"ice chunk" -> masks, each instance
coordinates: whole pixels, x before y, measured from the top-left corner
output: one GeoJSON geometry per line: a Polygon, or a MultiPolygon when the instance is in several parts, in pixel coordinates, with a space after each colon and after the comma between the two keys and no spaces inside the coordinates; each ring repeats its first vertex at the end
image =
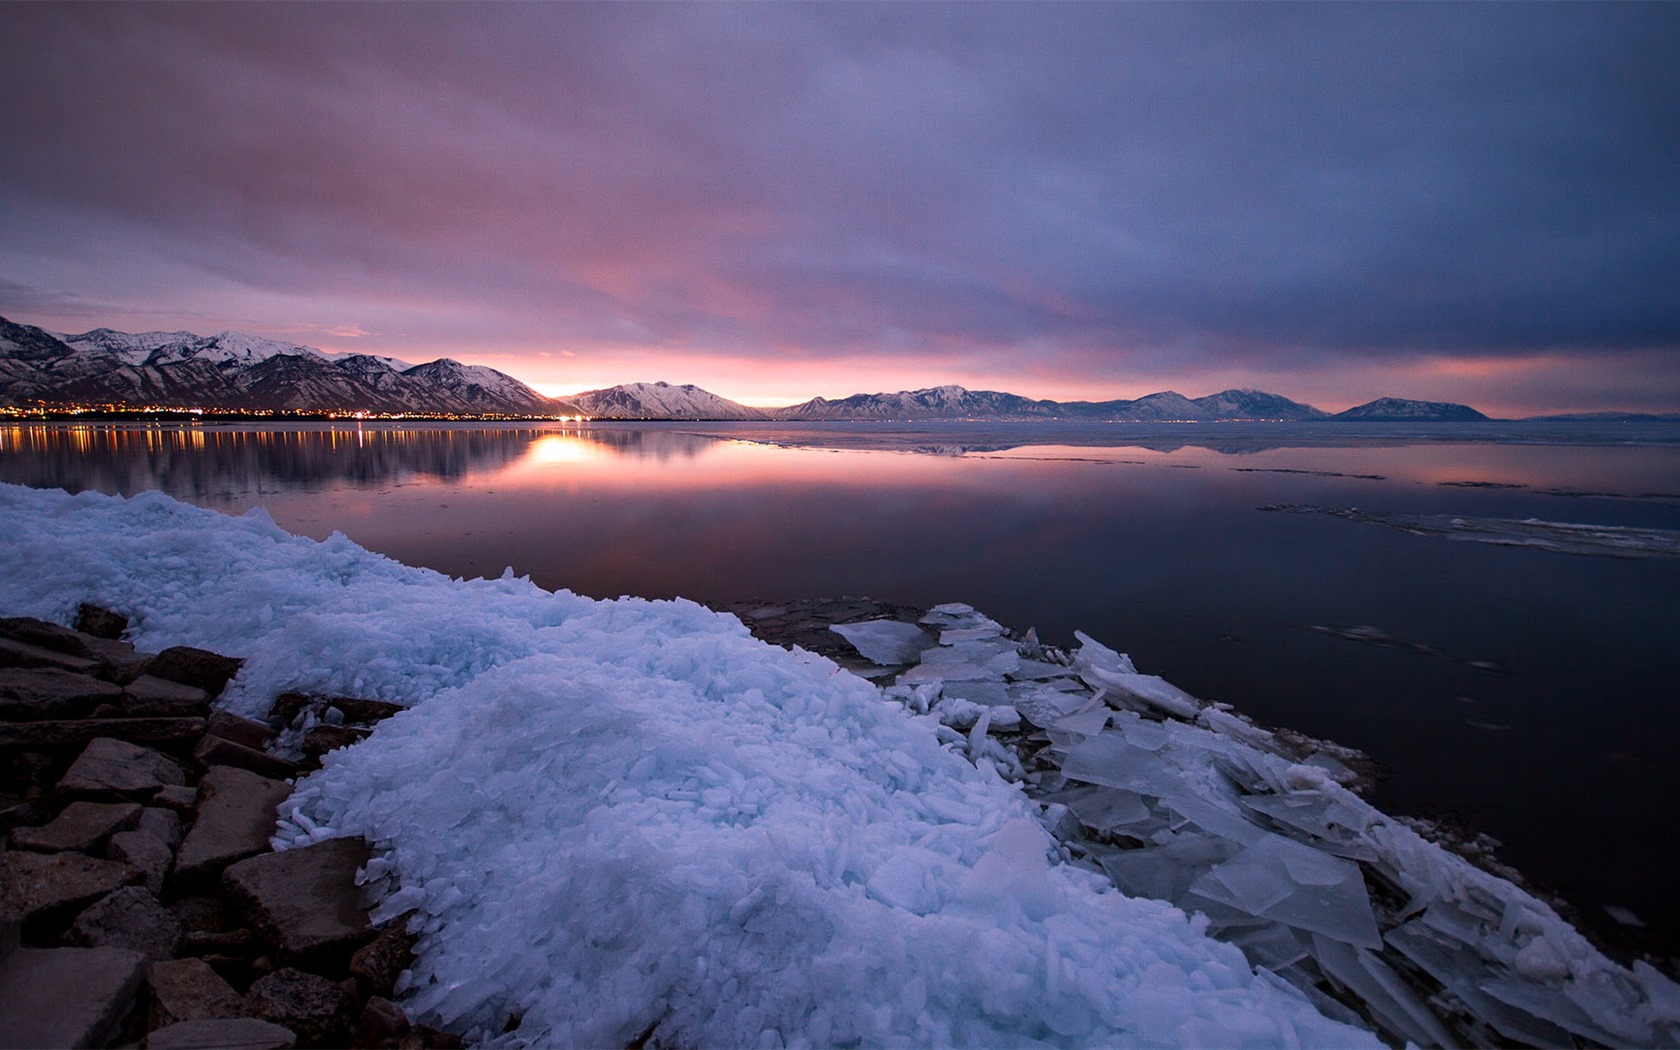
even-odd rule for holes
{"type": "Polygon", "coordinates": [[[1191,888],[1194,892],[1269,919],[1355,945],[1379,950],[1383,947],[1364,881],[1357,865],[1276,835],[1266,834],[1191,888]]]}
{"type": "Polygon", "coordinates": [[[831,625],[830,630],[841,635],[866,659],[883,666],[913,664],[919,659],[921,651],[933,644],[933,639],[924,629],[915,624],[894,620],[875,620],[831,625]]]}
{"type": "Polygon", "coordinates": [[[1151,819],[1153,815],[1137,793],[1121,789],[1099,788],[1070,802],[1069,807],[1082,822],[1097,831],[1106,831],[1121,826],[1134,824],[1151,819]]]}
{"type": "Polygon", "coordinates": [[[1111,705],[1117,700],[1136,702],[1184,719],[1195,719],[1201,709],[1200,701],[1158,676],[1120,673],[1099,667],[1082,668],[1082,677],[1095,688],[1108,689],[1111,705]]]}
{"type": "MultiPolygon", "coordinates": [[[[1053,728],[1062,733],[1078,734],[1084,736],[1093,736],[1101,732],[1107,726],[1111,712],[1105,707],[1097,706],[1084,709],[1056,721],[1053,728]]],[[[1066,771],[1064,765],[1064,776],[1069,775],[1066,771]]]]}
{"type": "Polygon", "coordinates": [[[1190,885],[1213,866],[1229,858],[1237,850],[1233,844],[1215,838],[1195,835],[1182,835],[1163,845],[1120,851],[1099,856],[1099,863],[1117,887],[1128,894],[1163,900],[1182,905],[1188,901],[1190,885]]]}
{"type": "Polygon", "coordinates": [[[1516,975],[1509,975],[1482,981],[1480,988],[1495,999],[1585,1038],[1605,1046],[1649,1045],[1652,1033],[1650,1026],[1627,1015],[1604,1014],[1590,1015],[1569,995],[1560,995],[1556,986],[1536,983],[1516,975]]]}
{"type": "Polygon", "coordinates": [[[960,642],[982,640],[1000,637],[1004,632],[1002,625],[990,621],[979,626],[967,627],[953,627],[942,629],[938,643],[944,645],[949,645],[960,642]]]}
{"type": "Polygon", "coordinates": [[[1066,666],[1023,657],[1015,670],[1009,672],[1009,678],[1018,681],[1040,681],[1067,675],[1070,671],[1066,666]]]}
{"type": "MultiPolygon", "coordinates": [[[[1089,705],[1092,699],[1088,696],[1063,692],[1039,683],[1008,685],[1009,700],[1027,720],[1040,727],[1048,727],[1089,705]]],[[[1102,711],[1105,721],[1109,712],[1103,707],[1102,711]]]]}
{"type": "MultiPolygon", "coordinates": [[[[1154,797],[1173,794],[1185,788],[1184,780],[1171,770],[1164,768],[1156,753],[1130,746],[1118,733],[1102,733],[1086,740],[1069,751],[1062,767],[1063,775],[1069,779],[1127,789],[1154,797]]],[[[1072,720],[1064,719],[1058,727],[1072,720]]]]}
{"type": "Polygon", "coordinates": [[[912,685],[931,682],[944,682],[990,680],[998,676],[983,666],[962,662],[940,663],[923,662],[899,675],[898,683],[912,685]]]}
{"type": "Polygon", "coordinates": [[[1406,958],[1440,983],[1447,994],[1461,1002],[1470,1014],[1488,1024],[1506,1038],[1539,1047],[1566,1046],[1572,1041],[1565,1030],[1491,997],[1480,989],[1479,983],[1494,976],[1494,970],[1474,945],[1441,935],[1419,918],[1387,932],[1384,939],[1406,958]]]}
{"type": "Polygon", "coordinates": [[[1239,947],[1252,964],[1276,971],[1289,966],[1307,957],[1309,953],[1299,938],[1283,925],[1268,924],[1236,933],[1230,938],[1231,942],[1239,947]]]}
{"type": "MultiPolygon", "coordinates": [[[[1252,845],[1268,837],[1268,833],[1246,820],[1233,804],[1223,804],[1219,801],[1185,793],[1175,793],[1162,798],[1163,806],[1193,823],[1204,831],[1243,845],[1252,845]]],[[[1191,786],[1182,780],[1178,785],[1178,792],[1185,792],[1191,786]]]]}
{"type": "Polygon", "coordinates": [[[1136,673],[1136,669],[1129,657],[1095,641],[1083,632],[1077,630],[1073,633],[1082,646],[1074,655],[1074,667],[1078,670],[1083,671],[1092,668],[1127,674],[1136,673]]]}
{"type": "Polygon", "coordinates": [[[1313,939],[1313,956],[1324,972],[1336,982],[1354,992],[1385,1028],[1418,1045],[1446,1047],[1456,1045],[1456,1041],[1437,1017],[1393,971],[1370,952],[1339,940],[1315,935],[1313,939]]]}
{"type": "Polygon", "coordinates": [[[1002,682],[990,680],[959,680],[946,683],[943,692],[946,697],[963,699],[975,703],[987,706],[1003,706],[1009,704],[1010,698],[1007,690],[1002,682]]]}

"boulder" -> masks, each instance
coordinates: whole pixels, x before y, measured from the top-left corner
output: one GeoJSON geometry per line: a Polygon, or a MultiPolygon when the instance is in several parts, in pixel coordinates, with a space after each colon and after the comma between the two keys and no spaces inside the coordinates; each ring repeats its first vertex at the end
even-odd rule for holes
{"type": "Polygon", "coordinates": [[[202,959],[188,958],[151,963],[146,969],[146,979],[152,996],[148,1014],[148,1026],[155,1029],[181,1022],[245,1016],[244,998],[202,959]]]}
{"type": "Polygon", "coordinates": [[[142,979],[143,960],[138,954],[117,948],[19,949],[8,954],[0,964],[0,1047],[102,1047],[119,1035],[121,1023],[134,1006],[142,979]]]}
{"type": "Polygon", "coordinates": [[[168,786],[163,788],[150,800],[155,807],[167,808],[176,812],[188,811],[196,807],[198,795],[197,787],[181,786],[168,786]]]}
{"type": "Polygon", "coordinates": [[[349,963],[349,973],[357,979],[364,991],[371,995],[390,996],[400,975],[412,965],[414,959],[413,948],[417,941],[417,935],[407,932],[407,924],[412,912],[399,918],[381,930],[374,940],[355,952],[349,963]]]}
{"type": "Polygon", "coordinates": [[[57,792],[71,796],[106,798],[115,797],[140,801],[150,799],[164,786],[183,786],[186,782],[185,772],[170,758],[158,751],[110,737],[92,739],[57,785],[57,792]]]}
{"type": "Polygon", "coordinates": [[[133,679],[124,687],[119,706],[125,714],[134,717],[205,717],[210,711],[210,694],[201,688],[172,681],[146,672],[133,679]]]}
{"type": "Polygon", "coordinates": [[[0,639],[5,639],[77,657],[95,658],[87,644],[87,639],[78,632],[51,622],[30,617],[0,617],[0,639]]]}
{"type": "Polygon", "coordinates": [[[289,1029],[255,1018],[227,1018],[178,1022],[151,1032],[142,1045],[147,1050],[282,1050],[296,1046],[295,1036],[289,1029]]]}
{"type": "Polygon", "coordinates": [[[99,661],[97,676],[118,684],[126,684],[144,674],[156,654],[138,652],[131,643],[92,637],[85,639],[91,656],[99,661]]]}
{"type": "Polygon", "coordinates": [[[207,733],[258,751],[265,748],[277,737],[276,731],[264,723],[244,718],[225,711],[216,711],[208,718],[207,733]]]}
{"type": "Polygon", "coordinates": [[[328,752],[357,743],[368,736],[370,731],[366,729],[341,725],[317,725],[308,730],[305,734],[300,748],[307,759],[316,759],[328,752]]]}
{"type": "Polygon", "coordinates": [[[273,779],[282,779],[294,776],[299,772],[298,764],[287,759],[216,736],[206,734],[193,749],[193,756],[205,766],[237,767],[273,779]]]}
{"type": "Polygon", "coordinates": [[[405,1013],[395,1004],[389,1000],[378,996],[368,998],[355,1027],[352,1044],[359,1047],[377,1047],[394,1044],[409,1032],[411,1025],[405,1013]]]}
{"type": "Polygon", "coordinates": [[[0,749],[46,749],[80,747],[98,737],[110,737],[153,747],[178,748],[189,746],[204,735],[205,720],[201,718],[139,718],[105,717],[96,719],[17,722],[0,722],[0,749]]]}
{"type": "Polygon", "coordinates": [[[149,806],[143,809],[136,830],[153,834],[162,841],[173,851],[182,843],[183,831],[180,815],[174,810],[156,806],[149,806]]]}
{"type": "Polygon", "coordinates": [[[0,721],[33,721],[84,717],[100,705],[117,701],[122,695],[122,688],[87,675],[53,667],[0,667],[0,721]]]}
{"type": "Polygon", "coordinates": [[[354,880],[358,869],[367,863],[369,851],[360,838],[336,838],[304,847],[252,857],[227,868],[223,883],[251,920],[253,927],[288,962],[321,966],[341,964],[373,935],[354,880]]]}
{"type": "Polygon", "coordinates": [[[252,983],[246,997],[246,1004],[250,1013],[290,1029],[296,1034],[300,1047],[347,1045],[353,1013],[353,1001],[338,984],[326,978],[292,968],[283,968],[252,983]]]}
{"type": "Polygon", "coordinates": [[[112,836],[106,852],[108,858],[130,865],[141,874],[142,883],[151,894],[160,895],[174,860],[172,849],[154,834],[144,830],[118,832],[112,836]]]}
{"type": "Polygon", "coordinates": [[[0,667],[15,668],[55,668],[79,674],[91,674],[99,669],[101,663],[96,659],[76,656],[5,637],[0,637],[0,667]]]}
{"type": "Polygon", "coordinates": [[[212,766],[200,782],[196,818],[181,847],[176,862],[176,878],[190,880],[213,877],[230,863],[266,850],[277,821],[276,808],[291,794],[291,786],[233,766],[212,766]]]}
{"type": "Polygon", "coordinates": [[[356,724],[372,724],[393,716],[403,710],[403,706],[383,701],[351,697],[324,697],[295,692],[285,692],[276,697],[269,714],[270,723],[284,727],[292,727],[303,712],[312,710],[319,718],[330,708],[336,708],[342,713],[344,722],[356,724]]]}
{"type": "Polygon", "coordinates": [[[147,670],[150,675],[203,689],[213,698],[219,695],[243,664],[243,660],[188,646],[175,646],[164,650],[155,657],[147,670]]]}
{"type": "Polygon", "coordinates": [[[115,891],[82,912],[71,925],[67,938],[73,944],[88,947],[111,947],[128,949],[156,962],[172,958],[181,939],[182,929],[179,920],[143,886],[126,886],[115,891]]]}
{"type": "Polygon", "coordinates": [[[81,603],[78,608],[75,629],[80,633],[103,639],[119,639],[128,628],[129,617],[91,603],[81,603]]]}
{"type": "Polygon", "coordinates": [[[11,835],[12,849],[49,853],[71,851],[96,853],[115,832],[132,829],[140,819],[141,807],[133,803],[105,803],[78,801],[70,804],[52,821],[43,827],[14,829],[11,835]]]}
{"type": "Polygon", "coordinates": [[[139,873],[127,864],[89,857],[78,853],[43,854],[15,850],[0,853],[0,921],[51,922],[56,916],[78,911],[99,898],[139,878],[139,873]]]}

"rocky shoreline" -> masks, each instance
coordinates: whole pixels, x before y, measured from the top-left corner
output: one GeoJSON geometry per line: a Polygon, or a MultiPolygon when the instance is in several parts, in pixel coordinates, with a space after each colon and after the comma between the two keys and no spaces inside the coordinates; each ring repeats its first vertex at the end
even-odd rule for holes
{"type": "Polygon", "coordinates": [[[359,739],[399,707],[375,701],[282,694],[265,724],[214,709],[213,702],[241,667],[240,659],[185,646],[147,654],[120,640],[128,619],[110,611],[83,604],[75,630],[28,618],[0,619],[0,829],[7,837],[0,859],[0,1046],[141,1046],[157,1050],[202,1047],[454,1047],[458,1037],[411,1023],[392,999],[395,980],[409,964],[413,940],[400,919],[378,929],[369,923],[356,880],[369,852],[361,839],[340,839],[276,854],[270,847],[278,807],[293,791],[290,781],[318,766],[320,754],[359,739]]]}

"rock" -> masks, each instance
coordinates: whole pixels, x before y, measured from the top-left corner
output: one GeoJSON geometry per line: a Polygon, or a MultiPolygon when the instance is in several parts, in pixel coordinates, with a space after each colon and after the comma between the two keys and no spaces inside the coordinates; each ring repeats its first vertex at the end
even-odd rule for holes
{"type": "Polygon", "coordinates": [[[354,881],[357,869],[366,864],[369,856],[367,845],[359,838],[336,838],[309,846],[250,858],[230,866],[224,874],[224,884],[249,916],[258,933],[279,952],[284,961],[329,966],[334,959],[341,963],[373,936],[354,881]]]}
{"type": "Polygon", "coordinates": [[[282,757],[236,743],[218,736],[205,735],[194,748],[193,754],[196,759],[206,766],[238,767],[272,779],[282,779],[294,776],[299,772],[298,764],[282,757]]]}
{"type": "MultiPolygon", "coordinates": [[[[52,753],[36,751],[22,751],[10,753],[0,765],[0,773],[4,778],[4,789],[9,795],[35,800],[51,793],[51,788],[60,777],[67,763],[52,753]]],[[[43,823],[51,817],[56,807],[44,804],[45,812],[37,823],[43,823]]]]}
{"type": "Polygon", "coordinates": [[[277,822],[276,809],[291,793],[291,785],[259,776],[247,770],[226,766],[212,766],[200,782],[196,818],[177,856],[176,867],[177,878],[188,881],[213,877],[230,863],[264,851],[277,822]]]}
{"type": "Polygon", "coordinates": [[[165,786],[183,786],[186,782],[186,774],[174,761],[158,751],[110,737],[92,739],[56,786],[64,795],[101,798],[115,797],[139,801],[148,800],[165,786]]]}
{"type": "Polygon", "coordinates": [[[203,735],[206,721],[201,718],[132,718],[111,717],[86,720],[63,720],[20,722],[0,722],[0,749],[39,749],[83,746],[96,737],[110,737],[149,746],[166,748],[189,746],[203,735]]]}
{"type": "Polygon", "coordinates": [[[67,938],[71,943],[86,947],[111,947],[128,949],[156,962],[172,958],[183,933],[179,920],[142,886],[126,886],[115,891],[81,913],[71,925],[67,938]]]}
{"type": "Polygon", "coordinates": [[[252,1018],[230,1018],[179,1022],[151,1032],[143,1044],[144,1050],[282,1050],[296,1046],[296,1038],[290,1030],[272,1023],[252,1018]]]}
{"type": "Polygon", "coordinates": [[[250,960],[262,952],[265,946],[250,928],[241,927],[229,930],[197,930],[187,932],[183,937],[179,954],[208,957],[213,956],[228,959],[250,960]]]}
{"type": "Polygon", "coordinates": [[[148,669],[150,675],[203,689],[213,698],[219,695],[228,683],[237,673],[244,661],[205,650],[186,646],[176,646],[163,650],[152,662],[148,669]]]}
{"type": "Polygon", "coordinates": [[[127,684],[145,673],[156,654],[138,652],[133,645],[125,642],[90,637],[85,640],[91,656],[99,661],[97,676],[117,684],[127,684]]]}
{"type": "Polygon", "coordinates": [[[120,639],[129,624],[129,617],[91,603],[81,603],[78,608],[75,630],[81,633],[103,639],[120,639]]]}
{"type": "Polygon", "coordinates": [[[299,1045],[304,1047],[343,1045],[347,1044],[353,1007],[350,997],[334,982],[318,975],[286,967],[255,981],[247,992],[246,1003],[250,1012],[264,1019],[291,1029],[297,1036],[299,1045]]]}
{"type": "Polygon", "coordinates": [[[123,1020],[133,1008],[142,978],[143,959],[136,953],[115,948],[19,949],[8,954],[0,964],[0,1047],[104,1047],[118,1035],[123,1020]]]}
{"type": "Polygon", "coordinates": [[[69,851],[97,852],[115,832],[132,829],[139,820],[141,807],[133,803],[103,803],[79,801],[71,803],[52,821],[41,828],[15,828],[11,835],[12,849],[49,853],[69,851]]]}
{"type": "Polygon", "coordinates": [[[226,911],[220,896],[182,896],[175,899],[169,906],[181,921],[184,929],[188,931],[220,931],[226,927],[226,911]]]}
{"type": "Polygon", "coordinates": [[[8,638],[0,637],[0,668],[55,668],[79,674],[91,674],[100,668],[99,660],[75,656],[8,638]]]}
{"type": "Polygon", "coordinates": [[[151,800],[154,806],[167,808],[177,812],[190,810],[196,807],[198,795],[197,787],[179,786],[165,786],[151,800]]]}
{"type": "Polygon", "coordinates": [[[345,722],[359,724],[377,723],[404,710],[403,706],[383,701],[350,697],[323,697],[294,692],[279,694],[271,708],[269,718],[271,723],[284,727],[293,726],[304,711],[313,710],[319,717],[328,707],[336,707],[343,714],[345,722]]]}
{"type": "Polygon", "coordinates": [[[410,1021],[400,1007],[385,998],[375,996],[368,999],[356,1024],[352,1041],[353,1045],[361,1047],[378,1047],[396,1044],[410,1029],[410,1021]]]}
{"type": "Polygon", "coordinates": [[[120,687],[86,675],[55,667],[0,667],[0,721],[32,721],[83,717],[100,705],[118,700],[122,694],[120,687]]]}
{"type": "Polygon", "coordinates": [[[124,687],[120,703],[123,712],[132,717],[205,717],[210,711],[210,694],[201,688],[172,681],[146,672],[135,678],[124,687]]]}
{"type": "Polygon", "coordinates": [[[78,911],[99,898],[137,879],[140,874],[127,864],[88,857],[77,853],[42,854],[16,850],[0,853],[0,922],[50,923],[58,916],[78,911]]]}
{"type": "Polygon", "coordinates": [[[181,844],[183,833],[181,818],[174,810],[160,807],[146,807],[142,811],[136,830],[149,833],[157,837],[172,851],[181,844]]]}
{"type": "Polygon", "coordinates": [[[245,1014],[244,998],[205,962],[196,958],[152,962],[146,969],[146,979],[152,996],[148,1014],[148,1026],[155,1029],[180,1022],[239,1017],[245,1014]]]}
{"type": "Polygon", "coordinates": [[[161,894],[174,859],[172,849],[152,833],[142,830],[118,832],[113,835],[107,848],[107,855],[110,859],[128,864],[141,874],[143,886],[154,896],[161,894]]]}
{"type": "Polygon", "coordinates": [[[207,733],[249,748],[260,750],[266,748],[278,734],[266,724],[237,716],[225,711],[216,711],[210,717],[207,724],[207,733]]]}
{"type": "Polygon", "coordinates": [[[381,930],[375,939],[354,953],[349,964],[349,971],[369,995],[390,996],[400,975],[412,965],[414,958],[413,949],[418,937],[406,931],[411,912],[399,918],[381,930]]]}
{"type": "Polygon", "coordinates": [[[32,826],[42,824],[51,819],[51,811],[46,801],[37,800],[0,801],[0,830],[7,830],[20,826],[32,826]]]}
{"type": "Polygon", "coordinates": [[[306,758],[315,759],[328,752],[357,743],[369,736],[369,730],[341,725],[317,725],[308,730],[305,734],[301,745],[301,749],[306,758]]]}
{"type": "Polygon", "coordinates": [[[92,658],[93,654],[89,649],[83,636],[78,632],[51,622],[30,617],[2,617],[0,621],[0,639],[5,639],[77,657],[92,658]]]}

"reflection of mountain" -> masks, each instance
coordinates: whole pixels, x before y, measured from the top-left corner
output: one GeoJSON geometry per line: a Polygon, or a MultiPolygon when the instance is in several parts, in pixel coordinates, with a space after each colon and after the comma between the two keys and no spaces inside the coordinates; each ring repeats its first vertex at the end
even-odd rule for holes
{"type": "Polygon", "coordinates": [[[130,494],[154,488],[190,500],[213,500],[292,490],[314,490],[332,486],[377,487],[414,479],[453,479],[500,470],[527,456],[536,441],[560,439],[621,456],[666,459],[695,456],[717,440],[697,435],[655,431],[528,428],[294,428],[279,430],[207,427],[156,428],[35,426],[0,429],[0,480],[27,485],[130,494]]]}

